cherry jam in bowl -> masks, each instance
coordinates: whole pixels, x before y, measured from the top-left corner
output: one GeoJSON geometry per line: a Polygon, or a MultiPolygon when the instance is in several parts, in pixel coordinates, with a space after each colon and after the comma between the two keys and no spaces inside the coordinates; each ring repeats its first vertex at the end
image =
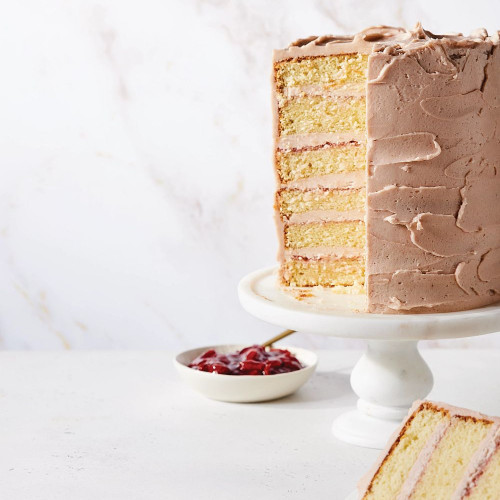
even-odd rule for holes
{"type": "Polygon", "coordinates": [[[174,363],[182,379],[196,391],[211,399],[229,402],[258,402],[280,398],[291,394],[300,388],[312,375],[317,365],[317,356],[312,352],[298,347],[277,347],[273,350],[268,349],[264,353],[259,346],[228,345],[217,345],[198,348],[183,352],[176,356],[174,363]]]}

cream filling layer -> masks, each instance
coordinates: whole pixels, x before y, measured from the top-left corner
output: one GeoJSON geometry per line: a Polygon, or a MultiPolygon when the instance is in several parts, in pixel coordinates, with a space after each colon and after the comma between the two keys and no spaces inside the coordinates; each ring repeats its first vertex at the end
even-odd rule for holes
{"type": "Polygon", "coordinates": [[[334,210],[314,210],[302,213],[294,213],[286,218],[287,222],[294,224],[308,223],[313,222],[345,221],[355,221],[359,220],[363,221],[365,217],[365,210],[360,210],[340,211],[334,210]]]}
{"type": "Polygon", "coordinates": [[[292,87],[288,87],[284,88],[281,96],[286,99],[304,96],[321,96],[329,98],[334,97],[366,97],[366,83],[359,83],[357,84],[347,84],[329,89],[322,85],[307,85],[292,87]]]}
{"type": "Polygon", "coordinates": [[[299,258],[301,257],[309,259],[334,258],[340,259],[341,258],[356,258],[363,257],[365,254],[364,250],[347,247],[316,246],[318,247],[312,247],[293,249],[285,249],[284,254],[285,259],[299,258]]]}
{"type": "Polygon", "coordinates": [[[364,170],[355,172],[328,174],[321,176],[317,176],[300,179],[281,184],[279,188],[304,189],[309,189],[322,188],[337,189],[362,188],[366,186],[366,172],[364,170]]]}
{"type": "Polygon", "coordinates": [[[451,421],[452,420],[448,419],[447,420],[440,422],[419,455],[416,461],[410,471],[406,479],[396,500],[410,500],[413,492],[420,479],[425,471],[432,454],[434,453],[443,437],[450,427],[451,421]]]}
{"type": "Polygon", "coordinates": [[[353,132],[339,133],[331,133],[320,133],[300,134],[288,135],[277,138],[277,148],[284,151],[294,149],[300,149],[308,147],[314,147],[323,145],[327,143],[335,144],[342,143],[346,143],[351,141],[355,141],[359,143],[366,143],[366,134],[353,132]]]}

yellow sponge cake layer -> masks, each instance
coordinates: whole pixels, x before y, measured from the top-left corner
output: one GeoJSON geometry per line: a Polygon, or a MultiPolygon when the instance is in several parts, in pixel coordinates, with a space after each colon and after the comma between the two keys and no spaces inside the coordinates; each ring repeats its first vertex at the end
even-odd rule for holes
{"type": "Polygon", "coordinates": [[[379,468],[373,479],[369,489],[363,497],[364,500],[392,499],[396,498],[409,472],[413,466],[429,438],[443,418],[444,413],[437,411],[428,404],[423,403],[429,407],[424,406],[422,410],[414,415],[407,423],[398,440],[393,445],[388,455],[379,468]]]}
{"type": "Polygon", "coordinates": [[[360,211],[364,211],[366,194],[364,189],[313,189],[309,190],[289,189],[283,189],[278,192],[277,199],[278,204],[281,214],[286,217],[296,213],[304,213],[310,211],[320,211],[329,210],[341,212],[360,211]]]}
{"type": "Polygon", "coordinates": [[[276,156],[276,166],[281,182],[287,182],[310,177],[332,174],[336,174],[349,173],[359,171],[364,171],[366,167],[366,145],[354,142],[348,143],[331,145],[315,148],[296,151],[277,151],[276,156]]]}
{"type": "Polygon", "coordinates": [[[355,249],[365,249],[366,233],[364,222],[358,221],[347,221],[345,222],[334,222],[303,224],[293,224],[285,227],[285,244],[286,248],[295,249],[311,247],[323,247],[327,246],[336,247],[349,247],[355,249]]]}
{"type": "Polygon", "coordinates": [[[293,87],[307,85],[322,85],[328,87],[343,85],[349,83],[361,83],[365,82],[368,62],[368,56],[360,54],[343,54],[335,56],[308,57],[275,63],[275,74],[277,88],[281,90],[285,87],[293,87]]]}
{"type": "Polygon", "coordinates": [[[340,286],[344,287],[356,285],[364,286],[364,270],[365,266],[363,258],[325,258],[320,260],[312,259],[294,259],[284,262],[281,269],[282,281],[285,285],[290,286],[302,287],[319,286],[331,287],[340,286]]]}
{"type": "Polygon", "coordinates": [[[446,500],[450,499],[469,462],[493,424],[491,421],[481,420],[471,417],[458,416],[453,418],[451,426],[445,434],[429,461],[424,474],[419,481],[411,496],[411,500],[446,500]]]}
{"type": "Polygon", "coordinates": [[[467,500],[498,500],[500,497],[500,450],[498,450],[486,466],[484,471],[477,480],[476,484],[471,493],[467,496],[467,500]]]}
{"type": "Polygon", "coordinates": [[[285,101],[279,110],[279,119],[280,135],[285,135],[315,133],[323,133],[364,132],[366,119],[366,105],[364,97],[337,97],[327,98],[315,96],[299,97],[285,101]]]}

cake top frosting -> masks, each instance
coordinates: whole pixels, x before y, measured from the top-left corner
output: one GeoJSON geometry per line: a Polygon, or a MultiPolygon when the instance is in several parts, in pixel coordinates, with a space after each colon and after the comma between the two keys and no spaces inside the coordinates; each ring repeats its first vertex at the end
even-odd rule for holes
{"type": "Polygon", "coordinates": [[[391,53],[403,53],[427,45],[432,45],[436,41],[462,47],[472,46],[480,42],[489,41],[493,44],[499,44],[499,31],[495,32],[490,36],[484,28],[479,28],[473,31],[467,36],[460,33],[453,33],[437,35],[423,28],[420,22],[414,28],[409,30],[400,27],[382,26],[370,27],[352,36],[335,35],[313,36],[299,39],[291,43],[287,48],[274,51],[274,60],[278,61],[292,58],[355,52],[367,54],[384,51],[391,53]]]}

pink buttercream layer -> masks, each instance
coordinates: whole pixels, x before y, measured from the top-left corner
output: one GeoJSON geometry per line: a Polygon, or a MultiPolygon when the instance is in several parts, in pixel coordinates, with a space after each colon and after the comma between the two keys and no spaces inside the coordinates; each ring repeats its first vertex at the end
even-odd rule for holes
{"type": "Polygon", "coordinates": [[[366,142],[366,135],[353,132],[345,133],[340,133],[333,132],[329,133],[321,133],[299,134],[283,136],[276,139],[276,147],[281,150],[301,149],[303,148],[320,146],[328,143],[333,144],[338,144],[347,143],[354,141],[358,143],[362,143],[366,142]]]}
{"type": "Polygon", "coordinates": [[[420,453],[416,461],[410,471],[406,480],[403,485],[399,494],[396,500],[409,500],[411,495],[423,474],[431,457],[450,426],[452,420],[447,420],[439,423],[437,427],[420,453]]]}
{"type": "Polygon", "coordinates": [[[325,257],[348,258],[358,258],[364,256],[364,251],[362,250],[349,247],[340,247],[318,246],[316,247],[311,247],[296,249],[285,249],[284,254],[284,259],[289,259],[295,257],[302,257],[310,259],[317,259],[325,257]]]}
{"type": "Polygon", "coordinates": [[[340,221],[355,221],[364,220],[365,210],[336,211],[338,210],[316,210],[302,213],[295,213],[290,215],[287,219],[287,224],[297,224],[321,222],[340,221]]]}
{"type": "Polygon", "coordinates": [[[284,98],[289,99],[305,96],[318,96],[330,98],[341,97],[364,97],[366,93],[364,86],[365,85],[353,84],[351,85],[345,85],[340,87],[336,87],[330,90],[326,89],[323,85],[305,85],[294,87],[287,87],[284,91],[284,98]]]}
{"type": "Polygon", "coordinates": [[[312,189],[319,188],[338,189],[361,188],[366,186],[366,173],[363,171],[338,174],[329,174],[321,176],[310,177],[296,180],[281,184],[280,188],[312,189]]]}

